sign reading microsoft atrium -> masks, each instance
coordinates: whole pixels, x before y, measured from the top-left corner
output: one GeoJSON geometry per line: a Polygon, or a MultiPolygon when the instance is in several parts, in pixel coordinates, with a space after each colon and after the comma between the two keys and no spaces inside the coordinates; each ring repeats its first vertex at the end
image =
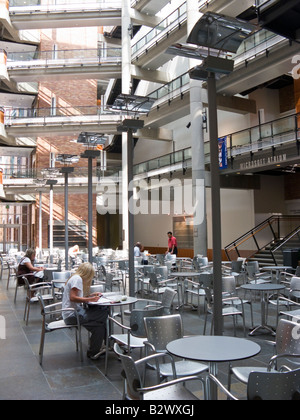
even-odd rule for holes
{"type": "Polygon", "coordinates": [[[251,169],[261,167],[268,165],[273,164],[284,162],[288,159],[287,158],[286,154],[281,154],[283,155],[265,157],[257,159],[253,159],[253,160],[241,163],[240,164],[240,170],[251,169]]]}

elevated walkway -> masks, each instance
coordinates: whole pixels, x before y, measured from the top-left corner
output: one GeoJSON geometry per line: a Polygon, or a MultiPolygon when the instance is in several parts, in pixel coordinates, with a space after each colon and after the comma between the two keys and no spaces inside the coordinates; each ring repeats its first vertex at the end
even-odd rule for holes
{"type": "Polygon", "coordinates": [[[23,4],[20,6],[10,6],[9,11],[10,20],[14,28],[18,30],[34,29],[61,28],[80,26],[84,27],[93,26],[121,26],[121,1],[110,1],[107,3],[103,2],[99,3],[90,1],[89,3],[65,4],[30,5],[31,1],[27,6],[23,4]]]}

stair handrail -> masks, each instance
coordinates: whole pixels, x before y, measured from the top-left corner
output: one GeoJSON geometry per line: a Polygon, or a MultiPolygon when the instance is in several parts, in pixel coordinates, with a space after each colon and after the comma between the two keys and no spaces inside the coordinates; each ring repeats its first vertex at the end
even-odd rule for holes
{"type": "Polygon", "coordinates": [[[295,236],[300,233],[300,226],[299,226],[295,229],[284,238],[281,240],[279,244],[275,244],[270,250],[270,251],[275,262],[276,262],[276,258],[275,253],[276,252],[281,248],[295,236]]]}
{"type": "MultiPolygon", "coordinates": [[[[286,215],[273,215],[268,218],[235,240],[226,246],[224,248],[226,255],[229,261],[232,261],[229,253],[233,250],[235,250],[239,258],[241,256],[238,247],[244,243],[248,240],[252,238],[257,248],[255,252],[248,256],[247,259],[249,258],[257,252],[265,248],[271,244],[276,242],[281,237],[280,232],[280,221],[287,220],[295,220],[300,219],[300,216],[286,215]],[[269,227],[272,234],[272,239],[268,242],[263,245],[264,246],[259,246],[255,236],[260,232],[269,227]],[[278,233],[275,232],[272,226],[275,223],[277,223],[278,233]]],[[[276,263],[276,260],[273,261],[276,263]]]]}

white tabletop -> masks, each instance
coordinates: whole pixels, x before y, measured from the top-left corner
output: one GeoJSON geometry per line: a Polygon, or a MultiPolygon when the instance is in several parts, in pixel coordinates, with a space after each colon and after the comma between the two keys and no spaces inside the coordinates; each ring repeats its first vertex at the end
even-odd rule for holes
{"type": "Polygon", "coordinates": [[[109,292],[107,293],[103,293],[102,295],[97,302],[90,302],[87,304],[92,305],[115,306],[125,305],[132,304],[136,302],[137,302],[137,298],[123,295],[115,293],[116,292],[109,292]]]}
{"type": "Polygon", "coordinates": [[[225,362],[246,359],[255,356],[261,351],[261,347],[257,344],[250,340],[235,337],[221,336],[191,336],[172,341],[166,347],[168,351],[173,355],[191,360],[211,362],[225,362]]]}

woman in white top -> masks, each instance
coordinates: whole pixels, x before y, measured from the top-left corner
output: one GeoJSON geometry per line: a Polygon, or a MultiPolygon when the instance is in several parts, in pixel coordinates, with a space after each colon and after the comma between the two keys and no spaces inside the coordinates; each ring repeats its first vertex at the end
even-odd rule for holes
{"type": "MultiPolygon", "coordinates": [[[[105,350],[102,346],[106,333],[106,323],[109,310],[108,306],[92,305],[84,307],[81,305],[91,302],[97,302],[102,294],[97,292],[95,293],[89,294],[91,285],[95,272],[92,264],[87,262],[80,265],[73,276],[71,276],[64,286],[64,290],[62,304],[63,309],[72,308],[76,310],[79,316],[80,324],[84,326],[91,333],[90,344],[90,348],[87,353],[88,357],[94,360],[98,358],[102,354],[104,354],[105,350]]],[[[63,314],[64,320],[67,325],[73,325],[77,323],[77,319],[73,312],[65,311],[63,314]]]]}

